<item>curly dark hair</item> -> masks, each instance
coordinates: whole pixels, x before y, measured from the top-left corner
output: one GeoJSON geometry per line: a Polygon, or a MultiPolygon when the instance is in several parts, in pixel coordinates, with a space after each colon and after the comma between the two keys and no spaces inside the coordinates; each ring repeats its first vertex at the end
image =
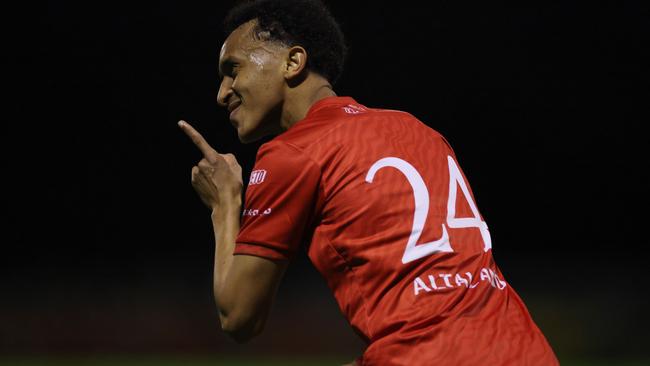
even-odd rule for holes
{"type": "Polygon", "coordinates": [[[224,20],[224,31],[229,34],[241,25],[251,20],[257,20],[256,33],[267,32],[269,40],[279,42],[287,46],[299,45],[308,52],[307,68],[323,76],[332,84],[336,82],[342,72],[347,50],[343,33],[338,24],[324,4],[318,0],[249,0],[237,3],[230,11],[224,20]]]}

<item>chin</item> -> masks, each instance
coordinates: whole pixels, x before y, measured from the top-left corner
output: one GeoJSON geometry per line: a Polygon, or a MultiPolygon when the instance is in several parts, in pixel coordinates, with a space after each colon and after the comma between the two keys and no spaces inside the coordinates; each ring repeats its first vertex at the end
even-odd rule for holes
{"type": "Polygon", "coordinates": [[[247,121],[250,123],[238,123],[237,131],[240,142],[246,144],[255,142],[264,138],[268,136],[276,135],[278,134],[263,123],[251,123],[251,121],[247,121]]]}
{"type": "Polygon", "coordinates": [[[254,142],[262,138],[264,136],[258,136],[257,134],[249,132],[247,133],[246,131],[242,132],[243,131],[238,130],[238,137],[241,143],[246,144],[254,142]]]}
{"type": "Polygon", "coordinates": [[[255,140],[256,139],[251,139],[246,136],[239,136],[239,138],[240,142],[244,144],[248,144],[254,142],[255,140]]]}

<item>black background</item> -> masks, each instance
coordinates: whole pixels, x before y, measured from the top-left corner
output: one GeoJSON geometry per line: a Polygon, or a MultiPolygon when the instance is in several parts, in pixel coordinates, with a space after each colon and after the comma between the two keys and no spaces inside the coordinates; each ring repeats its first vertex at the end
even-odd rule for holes
{"type": "MultiPolygon", "coordinates": [[[[2,125],[3,215],[0,350],[1,354],[100,352],[243,352],[249,350],[290,354],[301,341],[303,351],[316,354],[336,350],[348,357],[361,349],[338,312],[323,283],[305,258],[299,258],[289,271],[270,322],[270,333],[292,323],[279,340],[268,336],[248,347],[235,346],[218,333],[210,292],[213,249],[209,214],[190,187],[190,169],[201,157],[175,124],[181,118],[195,125],[219,152],[234,152],[248,175],[259,144],[241,145],[216,100],[219,81],[216,64],[223,37],[220,22],[233,1],[205,3],[166,1],[149,4],[51,2],[31,8],[5,10],[3,65],[6,119],[2,125]]],[[[494,255],[507,280],[522,296],[559,355],[569,357],[648,357],[647,315],[645,204],[647,182],[643,110],[648,100],[648,60],[644,55],[649,39],[648,7],[630,1],[606,5],[572,2],[397,2],[327,2],[346,34],[350,50],[345,71],[335,90],[368,106],[407,110],[447,137],[456,152],[492,233],[494,255]]]]}

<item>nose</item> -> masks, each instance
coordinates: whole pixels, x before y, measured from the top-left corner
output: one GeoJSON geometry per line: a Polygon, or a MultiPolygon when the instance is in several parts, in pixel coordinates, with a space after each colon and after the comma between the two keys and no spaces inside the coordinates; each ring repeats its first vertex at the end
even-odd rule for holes
{"type": "Polygon", "coordinates": [[[224,77],[220,85],[219,91],[217,97],[217,103],[222,107],[228,107],[228,101],[233,93],[232,86],[232,80],[228,77],[224,77]]]}

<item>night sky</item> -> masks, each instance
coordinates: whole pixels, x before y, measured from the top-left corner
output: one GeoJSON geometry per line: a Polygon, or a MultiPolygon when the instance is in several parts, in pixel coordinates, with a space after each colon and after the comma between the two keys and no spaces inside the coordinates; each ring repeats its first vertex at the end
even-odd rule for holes
{"type": "MultiPolygon", "coordinates": [[[[191,122],[219,152],[234,152],[248,177],[259,143],[241,145],[223,110],[215,103],[218,86],[217,59],[222,40],[221,21],[232,1],[200,2],[162,1],[154,4],[74,3],[65,1],[5,12],[3,69],[5,114],[1,137],[3,236],[0,275],[0,354],[30,352],[143,351],[177,345],[179,350],[215,350],[225,341],[219,334],[210,294],[213,247],[209,213],[190,186],[190,169],[202,156],[175,124],[180,118],[191,122]],[[175,329],[174,336],[128,335],[140,318],[149,324],[175,329]],[[61,338],[38,331],[42,325],[66,330],[61,338]],[[196,310],[192,321],[180,320],[172,315],[196,310]],[[204,327],[191,336],[177,330],[200,325],[204,327]],[[145,307],[160,311],[155,320],[145,307]]],[[[602,5],[567,2],[398,2],[328,2],[333,14],[339,21],[350,45],[346,68],[335,90],[367,106],[408,111],[445,136],[453,146],[492,234],[494,257],[510,284],[520,293],[558,354],[647,355],[647,318],[646,245],[647,162],[643,156],[647,142],[640,128],[648,118],[637,113],[648,102],[648,60],[643,53],[650,43],[648,6],[630,2],[602,5]]],[[[279,295],[275,324],[292,301],[336,319],[338,312],[322,281],[302,255],[291,267],[279,295]]],[[[335,345],[336,332],[322,329],[323,343],[335,345]]],[[[339,328],[350,333],[342,319],[337,319],[339,328]]],[[[305,335],[297,331],[289,343],[305,335]]]]}

